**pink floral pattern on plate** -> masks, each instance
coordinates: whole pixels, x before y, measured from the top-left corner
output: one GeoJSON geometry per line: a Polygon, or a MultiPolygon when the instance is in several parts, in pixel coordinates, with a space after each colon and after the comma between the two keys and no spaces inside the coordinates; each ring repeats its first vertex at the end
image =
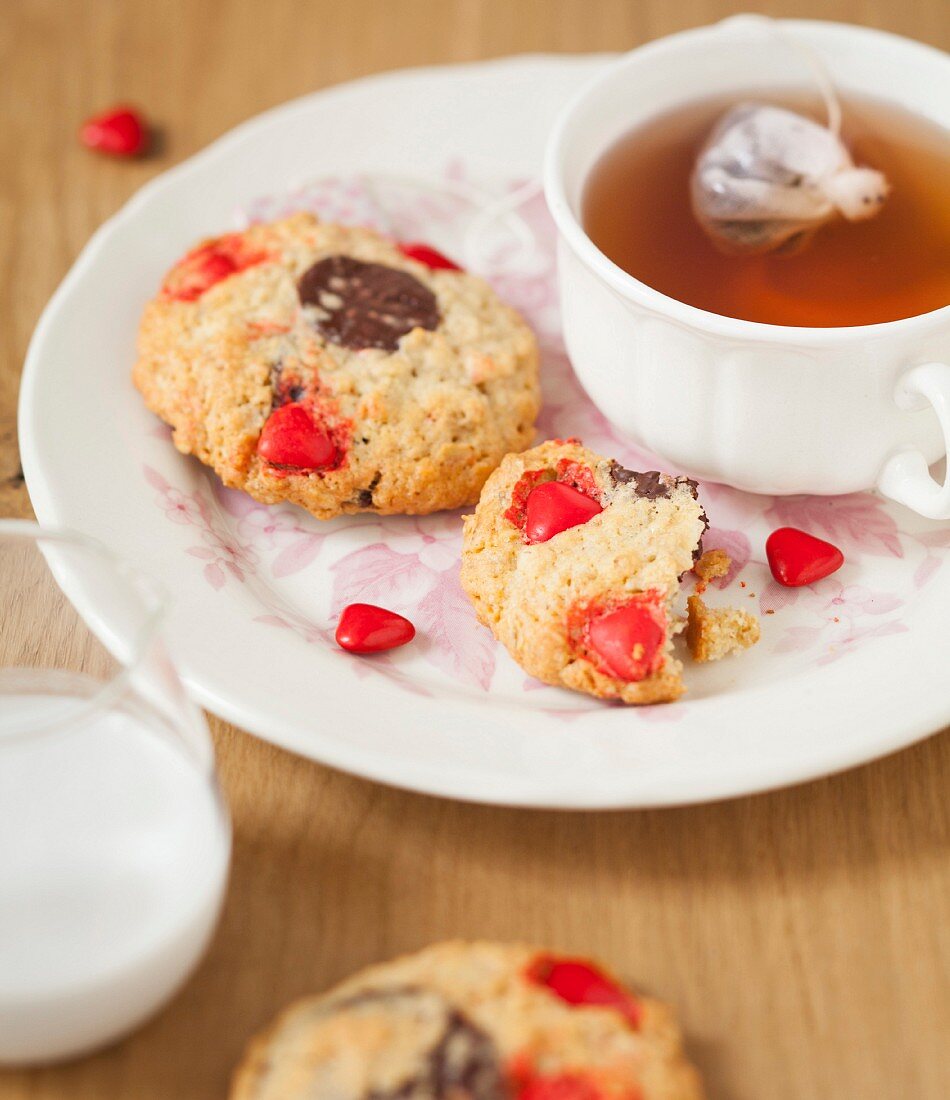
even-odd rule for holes
{"type": "MultiPolygon", "coordinates": [[[[480,694],[492,691],[503,655],[487,630],[479,625],[459,585],[460,522],[458,513],[422,517],[355,517],[322,524],[291,506],[264,506],[207,476],[191,491],[175,486],[148,465],[143,473],[168,521],[194,528],[194,542],[185,549],[211,587],[250,586],[260,609],[254,621],[327,648],[362,675],[381,675],[409,692],[432,694],[432,679],[407,671],[404,651],[356,661],[336,649],[332,637],[337,615],[348,602],[380,603],[411,617],[419,632],[413,651],[444,682],[480,694]],[[302,610],[285,584],[316,569],[330,577],[329,605],[321,617],[302,610]]],[[[765,617],[763,647],[771,655],[819,666],[841,659],[859,647],[909,630],[903,618],[909,604],[921,596],[950,556],[950,530],[939,529],[867,492],[843,497],[761,497],[706,483],[700,490],[711,524],[704,545],[727,550],[733,563],[728,575],[713,582],[735,604],[753,598],[765,617]],[[783,589],[772,580],[765,565],[764,540],[769,530],[784,525],[800,527],[838,544],[847,559],[841,573],[803,589],[783,589]],[[863,560],[894,559],[885,588],[862,583],[863,560]]],[[[515,214],[508,212],[477,241],[478,270],[534,325],[541,346],[544,405],[539,422],[540,438],[578,436],[591,446],[636,469],[663,468],[658,459],[619,435],[589,400],[572,372],[559,332],[555,275],[555,234],[539,188],[515,180],[494,194],[521,197],[515,214]]],[[[471,228],[492,191],[473,179],[461,162],[454,161],[441,184],[363,177],[318,180],[281,195],[261,197],[240,214],[244,223],[308,209],[327,219],[369,226],[402,239],[427,240],[462,260],[472,251],[471,228]]],[[[515,681],[526,703],[568,721],[598,708],[600,704],[559,693],[523,675],[515,681]]],[[[687,703],[640,709],[644,721],[678,722],[687,703]]]]}

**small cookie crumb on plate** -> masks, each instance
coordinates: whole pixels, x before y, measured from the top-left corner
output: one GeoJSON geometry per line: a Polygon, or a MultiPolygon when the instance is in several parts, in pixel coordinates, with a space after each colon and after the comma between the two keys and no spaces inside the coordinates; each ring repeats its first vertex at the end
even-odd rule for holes
{"type": "Polygon", "coordinates": [[[749,648],[760,640],[760,628],[757,619],[748,613],[732,608],[713,609],[707,606],[699,595],[691,595],[687,601],[688,614],[686,632],[687,645],[694,660],[700,662],[714,661],[749,648]]]}
{"type": "Polygon", "coordinates": [[[694,571],[698,578],[703,582],[726,576],[731,568],[732,562],[728,554],[723,549],[714,549],[703,552],[694,567],[694,571]]]}

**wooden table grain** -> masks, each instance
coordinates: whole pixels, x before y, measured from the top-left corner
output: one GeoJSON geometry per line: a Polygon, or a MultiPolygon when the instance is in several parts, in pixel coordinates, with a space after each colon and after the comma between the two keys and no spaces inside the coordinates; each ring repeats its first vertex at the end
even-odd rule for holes
{"type": "MultiPolygon", "coordinates": [[[[735,1100],[943,1098],[950,1095],[950,864],[950,739],[944,734],[868,767],[787,791],[698,808],[633,813],[561,814],[481,808],[397,792],[302,761],[212,719],[223,783],[232,809],[236,842],[230,896],[214,945],[197,974],[171,1006],[137,1034],[103,1053],[62,1067],[0,1074],[2,1100],[204,1100],[225,1095],[229,1072],[247,1037],[292,997],[321,988],[363,965],[447,936],[517,938],[602,957],[643,987],[677,1004],[712,1097],[735,1100]]],[[[0,24],[0,515],[31,515],[16,451],[15,410],[18,377],[30,332],[47,298],[92,231],[144,182],[254,113],[319,87],[379,70],[524,52],[622,49],[747,7],[715,0],[207,0],[2,0],[0,24]],[[118,99],[142,103],[164,130],[158,153],[142,162],[118,163],[91,156],[73,138],[82,117],[118,99]]],[[[760,11],[857,21],[950,47],[950,11],[945,0],[816,0],[796,5],[758,4],[760,11]]]]}

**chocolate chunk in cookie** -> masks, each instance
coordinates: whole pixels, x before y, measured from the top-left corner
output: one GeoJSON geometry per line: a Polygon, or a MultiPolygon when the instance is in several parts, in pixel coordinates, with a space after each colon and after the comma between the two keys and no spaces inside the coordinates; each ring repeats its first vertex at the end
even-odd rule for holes
{"type": "Polygon", "coordinates": [[[461,1012],[452,1009],[447,1016],[444,1030],[437,1043],[425,1056],[417,1075],[401,1083],[395,1089],[373,1090],[365,1100],[431,1100],[435,1098],[463,1097],[467,1100],[505,1100],[510,1095],[505,1083],[495,1045],[485,1032],[476,1026],[461,1012]]]}
{"type": "Polygon", "coordinates": [[[615,461],[611,461],[609,471],[613,485],[618,486],[633,483],[638,496],[651,500],[670,498],[670,485],[674,479],[657,471],[638,472],[627,469],[615,461]]]}
{"type": "Polygon", "coordinates": [[[302,305],[314,307],[317,327],[323,335],[333,342],[355,350],[377,348],[392,351],[397,349],[400,339],[416,328],[434,331],[441,319],[435,295],[411,274],[382,264],[364,262],[349,256],[337,255],[320,260],[308,269],[298,281],[298,294],[302,305]]]}

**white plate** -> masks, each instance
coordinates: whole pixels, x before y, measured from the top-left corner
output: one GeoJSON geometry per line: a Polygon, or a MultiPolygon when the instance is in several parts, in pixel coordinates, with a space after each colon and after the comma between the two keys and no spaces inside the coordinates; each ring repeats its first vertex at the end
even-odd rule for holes
{"type": "MultiPolygon", "coordinates": [[[[458,251],[486,199],[538,174],[547,130],[563,102],[604,60],[588,58],[533,58],[392,74],[311,96],[263,115],[149,185],[96,234],[49,305],[33,339],[22,385],[20,435],[25,473],[38,518],[93,534],[164,582],[176,598],[170,628],[174,653],[195,698],[212,711],[262,737],[319,761],[404,787],[483,802],[566,807],[628,807],[696,802],[783,785],[869,760],[933,732],[950,718],[946,615],[950,600],[950,533],[866,494],[834,499],[753,497],[712,485],[702,492],[713,527],[706,545],[725,545],[742,568],[713,598],[762,612],[763,639],[752,653],[711,666],[688,668],[690,695],[675,705],[636,709],[607,705],[531,682],[476,622],[458,586],[459,517],[353,519],[323,524],[290,507],[265,508],[220,486],[197,462],[178,456],[160,425],[145,411],[129,381],[138,316],[168,266],[197,238],[288,206],[310,206],[342,220],[377,220],[393,232],[458,251]],[[778,589],[762,561],[765,534],[783,522],[805,527],[840,544],[848,561],[838,574],[802,591],[778,589]],[[336,607],[357,598],[408,612],[421,631],[415,645],[370,661],[341,653],[331,643],[336,607]]],[[[639,469],[653,461],[615,436],[580,391],[560,346],[555,304],[552,229],[537,195],[511,214],[476,225],[465,252],[534,323],[545,347],[543,434],[573,435],[639,469]]]]}

